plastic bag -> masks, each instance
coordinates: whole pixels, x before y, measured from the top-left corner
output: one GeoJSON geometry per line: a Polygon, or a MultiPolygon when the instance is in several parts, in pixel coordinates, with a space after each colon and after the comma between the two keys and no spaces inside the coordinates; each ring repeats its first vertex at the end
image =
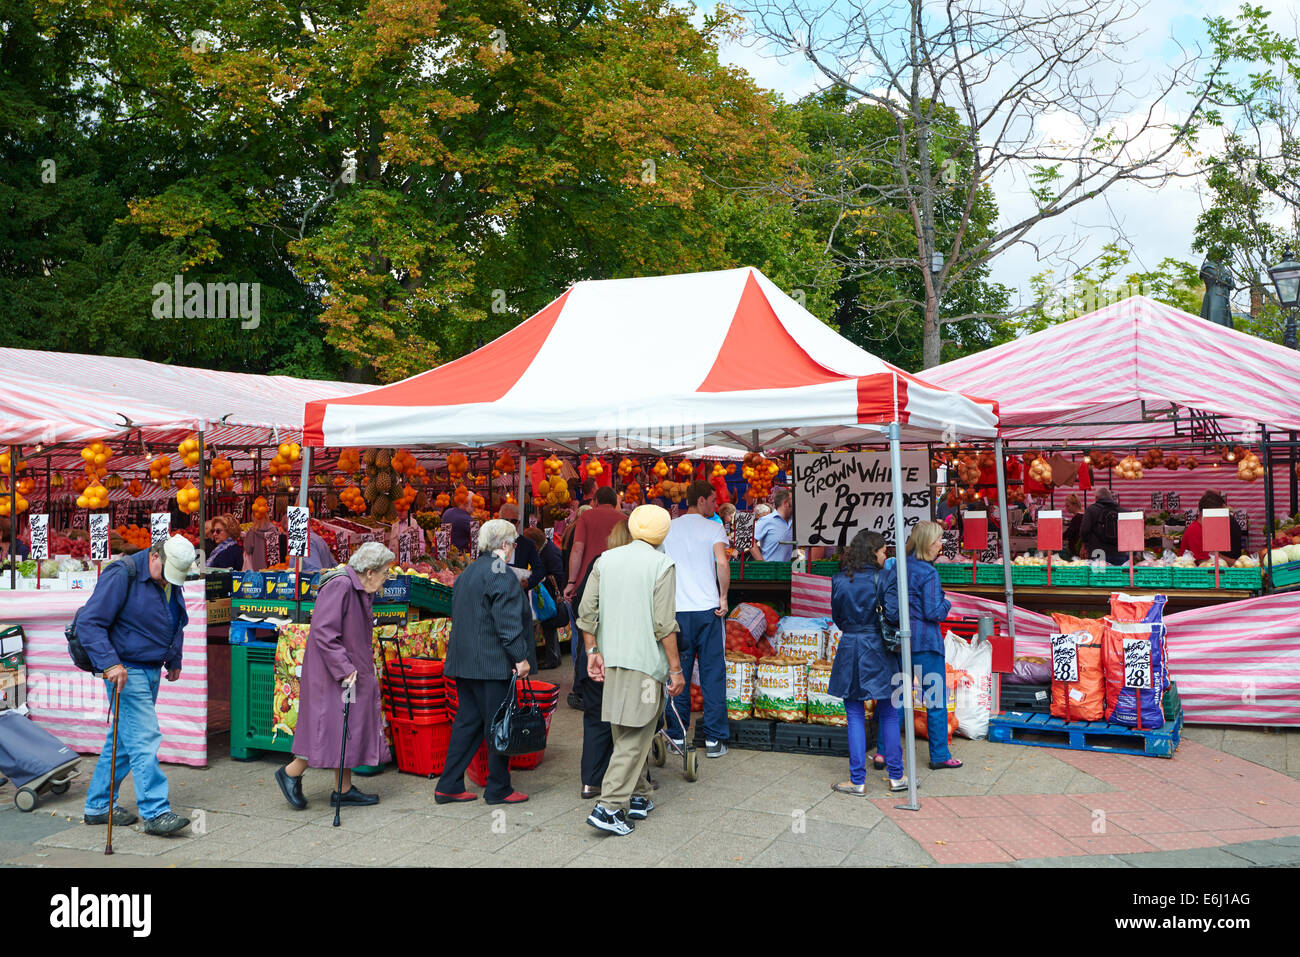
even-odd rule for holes
{"type": "Polygon", "coordinates": [[[750,603],[741,603],[733,608],[727,618],[728,622],[737,622],[750,632],[755,642],[767,636],[767,618],[760,607],[750,603]]]}
{"type": "Polygon", "coordinates": [[[1108,618],[1103,639],[1103,665],[1106,687],[1106,720],[1128,727],[1149,730],[1158,729],[1164,725],[1163,696],[1168,684],[1166,628],[1163,624],[1147,622],[1119,622],[1108,618]],[[1151,689],[1125,687],[1124,639],[1147,639],[1150,643],[1151,689]]]}
{"type": "Polygon", "coordinates": [[[955,692],[955,712],[958,734],[971,739],[986,738],[992,705],[992,644],[987,641],[970,642],[950,632],[945,637],[945,657],[959,675],[955,692]]]}
{"type": "MultiPolygon", "coordinates": [[[[925,705],[925,692],[920,681],[914,675],[913,690],[913,716],[915,733],[918,738],[928,740],[928,710],[925,705]]],[[[960,676],[952,665],[945,663],[945,675],[947,710],[948,741],[951,741],[957,729],[956,704],[956,686],[960,676]]],[[[928,693],[934,694],[939,690],[935,688],[928,693]]]]}
{"type": "Polygon", "coordinates": [[[1004,675],[1003,681],[1008,684],[1031,685],[1042,685],[1051,683],[1051,666],[1048,659],[1036,656],[1019,656],[1014,659],[1012,672],[1004,675]]]}
{"type": "Polygon", "coordinates": [[[1103,637],[1106,625],[1103,621],[1053,613],[1053,618],[1060,633],[1075,636],[1077,654],[1078,682],[1052,681],[1051,715],[1070,721],[1103,721],[1106,708],[1106,690],[1102,657],[1103,637]]]}

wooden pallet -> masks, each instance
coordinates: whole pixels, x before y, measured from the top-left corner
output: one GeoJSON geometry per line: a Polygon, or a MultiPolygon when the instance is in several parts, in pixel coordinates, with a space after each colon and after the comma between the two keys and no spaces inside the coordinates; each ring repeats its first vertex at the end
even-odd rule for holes
{"type": "Polygon", "coordinates": [[[1037,713],[1009,712],[991,717],[988,734],[990,742],[1172,758],[1180,742],[1183,717],[1181,711],[1173,722],[1167,722],[1158,730],[1141,731],[1105,722],[1067,722],[1058,717],[1037,713]]]}

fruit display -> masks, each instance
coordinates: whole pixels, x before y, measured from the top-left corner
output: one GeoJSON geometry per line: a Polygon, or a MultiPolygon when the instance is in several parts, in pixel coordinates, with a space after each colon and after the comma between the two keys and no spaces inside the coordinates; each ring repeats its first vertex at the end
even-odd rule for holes
{"type": "Polygon", "coordinates": [[[1052,486],[1053,478],[1053,473],[1050,463],[1039,454],[1029,465],[1029,478],[1045,486],[1052,486]]]}
{"type": "Polygon", "coordinates": [[[200,508],[200,494],[199,489],[190,483],[177,490],[177,507],[186,514],[195,514],[200,508]]]}
{"type": "Polygon", "coordinates": [[[1141,460],[1141,465],[1144,470],[1150,470],[1155,469],[1163,465],[1165,458],[1164,452],[1159,447],[1154,447],[1147,451],[1141,460]]]}
{"type": "Polygon", "coordinates": [[[260,522],[268,518],[270,512],[270,508],[267,501],[264,497],[260,496],[253,502],[251,509],[252,514],[255,520],[260,522]]]}
{"type": "Polygon", "coordinates": [[[336,465],[336,469],[341,472],[350,473],[359,471],[361,464],[361,455],[360,451],[354,448],[346,448],[341,450],[336,465]]]}
{"type": "Polygon", "coordinates": [[[122,541],[139,549],[147,549],[153,543],[150,528],[142,528],[134,524],[130,525],[118,525],[115,531],[122,541]]]}
{"type": "Polygon", "coordinates": [[[160,455],[150,462],[149,467],[149,471],[150,479],[156,482],[161,488],[168,488],[170,484],[170,460],[168,456],[160,455]]]}
{"type": "Polygon", "coordinates": [[[512,455],[508,452],[503,452],[494,463],[494,468],[499,472],[507,474],[513,473],[516,468],[516,463],[512,455]]]}
{"type": "Polygon", "coordinates": [[[605,471],[604,463],[599,458],[593,458],[587,462],[585,470],[589,478],[599,478],[605,471]]]}
{"type": "Polygon", "coordinates": [[[441,516],[439,512],[433,511],[421,511],[416,513],[415,518],[418,525],[427,532],[432,532],[438,529],[441,524],[441,516]]]}
{"type": "Polygon", "coordinates": [[[640,467],[635,461],[630,458],[625,456],[620,461],[617,468],[617,474],[624,482],[628,482],[633,475],[640,472],[640,467]]]}
{"type": "Polygon", "coordinates": [[[981,469],[976,456],[970,453],[965,453],[957,458],[957,477],[962,484],[970,486],[978,483],[981,476],[981,469]]]}
{"type": "Polygon", "coordinates": [[[1237,460],[1237,478],[1241,481],[1250,483],[1256,481],[1264,476],[1264,468],[1258,456],[1253,452],[1247,452],[1237,460]]]}
{"type": "Polygon", "coordinates": [[[1101,451],[1094,449],[1089,452],[1085,457],[1085,462],[1089,463],[1098,469],[1103,469],[1114,468],[1118,465],[1118,461],[1113,452],[1107,451],[1101,451]]]}
{"type": "Polygon", "coordinates": [[[688,481],[695,475],[695,468],[691,462],[687,459],[683,459],[676,464],[675,473],[680,480],[688,481]]]}
{"type": "Polygon", "coordinates": [[[1119,461],[1113,470],[1116,478],[1127,480],[1136,480],[1143,478],[1143,467],[1140,461],[1134,455],[1130,455],[1119,461]]]}
{"type": "Polygon", "coordinates": [[[199,465],[202,455],[200,442],[197,436],[191,436],[181,442],[177,449],[185,467],[195,467],[199,465]]]}
{"type": "Polygon", "coordinates": [[[9,516],[12,514],[21,514],[29,508],[29,502],[22,494],[17,492],[13,495],[7,494],[0,496],[0,516],[9,516]]]}
{"type": "Polygon", "coordinates": [[[451,506],[451,499],[449,495],[445,493],[441,493],[436,496],[434,504],[436,509],[443,510],[451,506]]]}
{"type": "Polygon", "coordinates": [[[228,458],[218,455],[212,461],[208,473],[211,478],[222,483],[222,487],[227,491],[231,491],[233,487],[233,477],[234,473],[233,466],[228,458]]]}
{"type": "MultiPolygon", "coordinates": [[[[367,508],[366,504],[359,488],[354,485],[349,485],[339,493],[339,501],[351,511],[355,514],[361,514],[365,512],[367,508]]],[[[264,501],[264,499],[259,499],[259,501],[264,501]]]]}
{"type": "Polygon", "coordinates": [[[625,487],[623,500],[625,504],[640,504],[642,500],[642,490],[640,485],[636,481],[632,481],[625,487]]]}
{"type": "Polygon", "coordinates": [[[744,497],[752,504],[766,499],[770,493],[773,480],[779,470],[778,462],[767,459],[759,453],[751,452],[746,454],[743,461],[742,474],[750,486],[744,497]]]}
{"type": "Polygon", "coordinates": [[[301,457],[301,447],[296,443],[283,443],[278,446],[276,455],[267,466],[268,475],[275,477],[284,477],[291,476],[296,470],[295,465],[301,457]]]}
{"type": "Polygon", "coordinates": [[[403,490],[401,495],[394,502],[394,508],[398,514],[404,514],[409,512],[417,497],[418,493],[412,486],[406,485],[403,490]]]}
{"type": "Polygon", "coordinates": [[[76,500],[77,507],[91,509],[102,509],[108,507],[108,490],[97,482],[86,487],[76,500]]]}
{"type": "Polygon", "coordinates": [[[661,480],[669,474],[670,468],[664,460],[660,458],[651,469],[651,471],[656,480],[661,480]]]}
{"type": "MultiPolygon", "coordinates": [[[[35,489],[35,483],[34,479],[27,477],[18,480],[16,484],[16,491],[18,495],[23,496],[30,495],[35,489]]],[[[7,491],[7,479],[5,485],[7,491]]]]}
{"type": "MultiPolygon", "coordinates": [[[[453,452],[447,455],[446,462],[450,480],[451,482],[460,482],[469,470],[469,463],[468,458],[463,452],[453,452]]],[[[366,464],[376,464],[372,462],[366,464]]]]}
{"type": "Polygon", "coordinates": [[[539,507],[546,506],[567,506],[571,500],[571,493],[567,481],[563,478],[556,475],[540,482],[534,497],[534,504],[539,507]]]}
{"type": "MultiPolygon", "coordinates": [[[[12,474],[24,472],[27,468],[27,462],[20,460],[15,460],[11,463],[10,452],[0,452],[0,474],[7,475],[11,474],[11,464],[13,465],[12,474]]],[[[83,458],[85,458],[84,449],[83,451],[83,458]]]]}

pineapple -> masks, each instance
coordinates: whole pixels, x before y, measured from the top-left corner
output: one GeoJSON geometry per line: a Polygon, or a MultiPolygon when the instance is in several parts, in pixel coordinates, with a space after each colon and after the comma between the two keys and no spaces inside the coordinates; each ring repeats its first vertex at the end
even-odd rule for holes
{"type": "Polygon", "coordinates": [[[391,450],[385,449],[379,449],[376,454],[375,459],[373,464],[380,469],[388,469],[391,463],[392,455],[391,450]]]}
{"type": "Polygon", "coordinates": [[[362,461],[365,466],[375,466],[378,451],[374,449],[367,449],[362,456],[362,461]]]}
{"type": "Polygon", "coordinates": [[[376,477],[375,481],[378,491],[385,495],[390,495],[393,490],[393,484],[390,472],[386,471],[381,471],[376,477]]]}

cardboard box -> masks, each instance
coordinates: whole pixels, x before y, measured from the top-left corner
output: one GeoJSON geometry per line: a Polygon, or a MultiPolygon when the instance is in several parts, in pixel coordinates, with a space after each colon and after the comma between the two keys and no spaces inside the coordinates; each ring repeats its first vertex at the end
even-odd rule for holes
{"type": "Polygon", "coordinates": [[[232,616],[232,598],[210,599],[206,602],[207,616],[208,625],[229,623],[232,616]]]}
{"type": "Polygon", "coordinates": [[[231,598],[250,600],[275,599],[292,601],[294,584],[293,573],[284,571],[268,572],[250,571],[232,575],[232,587],[231,598]]]}
{"type": "Polygon", "coordinates": [[[231,609],[232,619],[245,615],[257,618],[274,617],[297,621],[298,604],[292,600],[284,599],[243,599],[238,597],[231,600],[231,609]]]}
{"type": "Polygon", "coordinates": [[[233,585],[234,573],[229,569],[208,570],[205,579],[205,597],[210,602],[215,600],[230,599],[233,595],[233,585]]]}

